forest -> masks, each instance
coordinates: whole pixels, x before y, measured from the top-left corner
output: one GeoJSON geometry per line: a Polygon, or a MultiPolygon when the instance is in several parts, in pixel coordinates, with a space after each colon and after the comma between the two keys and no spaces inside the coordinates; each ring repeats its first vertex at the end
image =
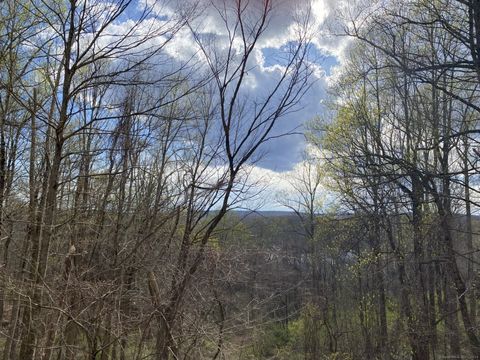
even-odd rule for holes
{"type": "Polygon", "coordinates": [[[0,360],[233,360],[480,359],[480,126],[480,0],[300,0],[0,0],[0,360]],[[275,156],[275,144],[293,136],[303,148],[301,159],[287,170],[264,169],[265,160],[275,156]],[[313,103],[321,105],[321,111],[310,112],[313,103]]]}

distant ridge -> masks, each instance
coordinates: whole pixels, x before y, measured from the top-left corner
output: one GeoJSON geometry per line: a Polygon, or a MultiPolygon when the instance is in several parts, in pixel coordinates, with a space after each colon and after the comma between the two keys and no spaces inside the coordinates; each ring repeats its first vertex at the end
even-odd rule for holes
{"type": "Polygon", "coordinates": [[[239,216],[244,218],[247,217],[263,217],[267,218],[272,217],[290,217],[295,216],[295,212],[286,210],[284,211],[258,211],[238,210],[234,210],[230,212],[236,214],[239,216]]]}

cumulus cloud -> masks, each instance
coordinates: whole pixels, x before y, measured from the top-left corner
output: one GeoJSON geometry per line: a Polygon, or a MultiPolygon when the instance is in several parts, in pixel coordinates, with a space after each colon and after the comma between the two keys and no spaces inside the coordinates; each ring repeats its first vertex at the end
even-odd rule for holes
{"type": "MultiPolygon", "coordinates": [[[[305,124],[325,111],[322,101],[327,95],[327,88],[334,79],[344,61],[344,53],[348,45],[348,38],[334,35],[327,27],[336,26],[340,28],[338,13],[347,2],[328,0],[312,0],[311,5],[312,22],[314,25],[312,41],[314,47],[315,55],[312,61],[314,81],[310,91],[306,93],[297,110],[280,119],[275,128],[272,135],[275,139],[269,142],[260,149],[263,155],[252,170],[252,176],[269,189],[262,195],[292,191],[291,187],[285,179],[293,174],[302,163],[302,155],[306,147],[305,137],[301,134],[305,129],[305,124]],[[281,136],[285,134],[293,134],[288,136],[281,136]]],[[[279,72],[274,71],[281,65],[282,57],[278,50],[290,42],[295,40],[295,33],[294,29],[296,22],[302,14],[301,10],[308,6],[309,1],[295,2],[284,0],[274,1],[272,16],[267,30],[258,45],[250,66],[251,70],[247,79],[251,99],[264,96],[267,90],[278,80],[279,72]]],[[[222,18],[211,9],[199,21],[197,28],[206,35],[216,36],[218,40],[225,36],[222,18]]],[[[266,200],[266,207],[270,209],[283,207],[271,198],[266,200]]],[[[219,0],[215,2],[218,10],[223,1],[219,0]]],[[[257,1],[258,6],[264,1],[257,1]]],[[[233,0],[228,6],[234,4],[233,0]]]]}
{"type": "MultiPolygon", "coordinates": [[[[305,129],[304,124],[324,112],[322,100],[326,98],[328,86],[334,79],[344,61],[344,54],[349,42],[348,38],[335,35],[335,31],[342,28],[341,14],[348,7],[349,1],[325,0],[271,0],[272,10],[267,29],[263,34],[252,57],[245,84],[247,88],[244,98],[252,103],[257,99],[263,99],[281,76],[282,56],[282,49],[296,39],[298,22],[310,9],[310,15],[312,35],[313,55],[310,60],[313,68],[313,84],[300,103],[296,111],[288,114],[279,120],[272,134],[274,138],[259,150],[265,155],[257,162],[254,172],[258,178],[274,179],[275,186],[286,187],[285,183],[281,180],[300,164],[306,147],[305,137],[301,134],[305,129]],[[297,133],[297,135],[281,136],[289,133],[297,133]]],[[[229,18],[235,10],[237,0],[194,0],[190,1],[170,0],[166,2],[158,2],[154,0],[144,0],[141,6],[148,5],[153,6],[157,21],[163,21],[186,14],[195,14],[186,27],[182,28],[165,48],[166,55],[176,62],[187,62],[194,58],[201,63],[202,57],[191,30],[211,45],[221,50],[226,48],[228,41],[228,32],[224,22],[229,23],[229,18]]],[[[252,26],[259,19],[253,15],[264,4],[264,0],[250,0],[248,9],[245,13],[246,26],[252,26]]]]}
{"type": "MultiPolygon", "coordinates": [[[[321,36],[319,28],[322,24],[333,11],[333,3],[323,0],[305,0],[293,2],[286,0],[273,0],[272,5],[272,11],[267,28],[258,44],[250,64],[246,84],[249,88],[247,101],[253,102],[257,99],[265,98],[282,75],[282,62],[285,58],[283,51],[288,44],[297,39],[295,29],[310,4],[311,6],[311,21],[314,26],[312,38],[313,44],[318,47],[312,53],[311,65],[314,70],[312,76],[313,85],[309,92],[305,94],[296,111],[291,113],[279,120],[272,135],[277,139],[271,141],[261,149],[265,154],[259,163],[262,167],[273,170],[283,171],[291,169],[301,159],[301,153],[305,147],[304,137],[300,135],[282,136],[286,134],[303,132],[305,123],[323,111],[321,100],[326,94],[327,79],[336,61],[327,62],[327,68],[323,68],[325,55],[331,53],[327,47],[321,47],[317,37],[321,36]]],[[[199,32],[199,36],[210,36],[218,49],[222,50],[222,41],[225,45],[228,41],[225,24],[230,14],[235,11],[235,1],[212,0],[207,2],[213,4],[202,11],[202,16],[193,21],[191,26],[199,32]]],[[[253,13],[264,4],[263,0],[250,2],[252,13],[246,13],[247,25],[258,20],[253,13]]],[[[190,34],[190,40],[178,39],[178,44],[183,48],[188,41],[194,42],[190,34]]],[[[174,41],[170,46],[177,47],[174,41]]]]}

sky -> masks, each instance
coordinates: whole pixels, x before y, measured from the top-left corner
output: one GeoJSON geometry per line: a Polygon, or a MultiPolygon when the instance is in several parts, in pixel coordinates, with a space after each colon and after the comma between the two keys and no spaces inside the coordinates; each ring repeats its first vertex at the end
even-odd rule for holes
{"type": "MultiPolygon", "coordinates": [[[[269,142],[261,149],[263,156],[252,166],[251,181],[261,183],[265,190],[258,199],[264,210],[286,210],[276,199],[292,191],[288,178],[302,169],[302,156],[308,149],[303,132],[307,123],[316,117],[322,117],[326,110],[325,103],[329,85],[342,65],[344,51],[347,45],[347,38],[328,35],[327,24],[335,23],[337,10],[348,2],[329,0],[272,0],[274,8],[273,15],[266,31],[257,46],[248,75],[247,82],[251,98],[262,97],[269,84],[274,84],[279,73],[273,70],[282,63],[278,56],[278,51],[292,40],[292,27],[299,9],[304,9],[309,4],[311,5],[313,30],[314,35],[312,40],[314,75],[311,89],[305,94],[297,111],[289,114],[278,121],[274,130],[274,135],[295,132],[299,134],[280,137],[269,142]]],[[[225,36],[225,30],[210,6],[205,8],[191,25],[202,35],[220,37],[225,36]]],[[[195,50],[191,32],[186,26],[174,38],[165,50],[172,57],[180,61],[189,59],[195,50]]],[[[188,8],[188,0],[171,0],[167,3],[144,0],[154,5],[159,17],[167,19],[177,12],[188,8]]],[[[236,0],[199,0],[213,4],[236,0]]],[[[254,5],[260,5],[263,0],[249,0],[254,5]]],[[[245,206],[257,207],[254,202],[245,206]]],[[[134,19],[135,13],[130,11],[130,16],[134,19]]],[[[123,21],[130,21],[126,17],[123,21]]]]}

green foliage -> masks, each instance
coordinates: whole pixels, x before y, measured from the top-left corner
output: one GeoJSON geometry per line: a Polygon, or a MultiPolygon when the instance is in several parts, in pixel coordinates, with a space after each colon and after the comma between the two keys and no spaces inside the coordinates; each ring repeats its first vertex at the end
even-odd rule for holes
{"type": "Polygon", "coordinates": [[[301,346],[303,334],[303,319],[297,319],[299,320],[291,321],[287,326],[283,323],[275,323],[267,325],[255,332],[252,344],[249,346],[242,359],[272,359],[285,360],[290,359],[294,360],[299,359],[303,359],[301,352],[299,352],[301,346]]]}
{"type": "MultiPolygon", "coordinates": [[[[310,303],[305,305],[298,318],[289,321],[288,326],[283,323],[278,322],[266,325],[256,330],[247,349],[242,354],[239,358],[242,360],[253,359],[299,360],[301,359],[336,360],[349,360],[354,358],[353,354],[346,353],[341,351],[331,353],[326,345],[328,342],[328,334],[322,320],[322,314],[320,310],[316,305],[310,303]]],[[[355,317],[353,312],[350,317],[355,317]]]]}

